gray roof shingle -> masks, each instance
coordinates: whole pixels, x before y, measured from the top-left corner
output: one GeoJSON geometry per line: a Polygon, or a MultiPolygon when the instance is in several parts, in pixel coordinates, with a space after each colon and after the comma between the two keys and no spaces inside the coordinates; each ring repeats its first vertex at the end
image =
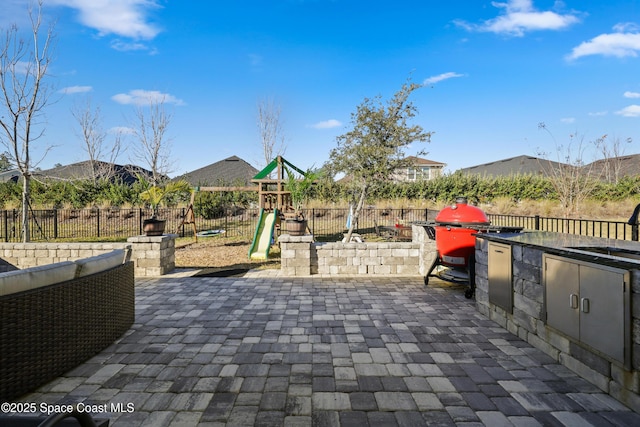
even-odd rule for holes
{"type": "Polygon", "coordinates": [[[523,175],[545,175],[550,166],[554,166],[561,165],[561,163],[526,155],[514,157],[483,164],[461,169],[460,170],[461,173],[469,175],[498,176],[523,175]]]}
{"type": "Polygon", "coordinates": [[[232,156],[204,167],[184,174],[175,179],[185,179],[193,186],[251,186],[251,180],[259,171],[244,160],[236,156],[232,156]]]}

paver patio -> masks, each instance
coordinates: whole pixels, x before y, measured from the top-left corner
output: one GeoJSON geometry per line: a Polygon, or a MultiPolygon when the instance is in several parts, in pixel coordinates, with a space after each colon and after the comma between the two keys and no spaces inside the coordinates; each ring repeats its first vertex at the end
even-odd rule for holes
{"type": "Polygon", "coordinates": [[[525,342],[476,312],[473,301],[464,298],[464,288],[435,280],[426,288],[420,278],[291,278],[252,276],[239,278],[199,278],[175,276],[137,280],[135,325],[125,336],[91,360],[22,399],[26,402],[106,404],[107,411],[95,416],[110,419],[112,426],[419,426],[423,425],[510,426],[564,425],[569,426],[640,426],[640,416],[525,342]]]}

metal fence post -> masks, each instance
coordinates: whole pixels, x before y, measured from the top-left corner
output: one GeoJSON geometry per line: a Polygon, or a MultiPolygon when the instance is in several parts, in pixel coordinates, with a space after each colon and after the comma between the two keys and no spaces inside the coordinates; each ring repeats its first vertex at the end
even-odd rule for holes
{"type": "Polygon", "coordinates": [[[57,239],[58,237],[58,209],[54,209],[53,212],[54,222],[53,226],[54,230],[54,239],[57,239]]]}
{"type": "Polygon", "coordinates": [[[9,238],[8,221],[8,211],[6,210],[4,210],[3,220],[4,224],[5,238],[5,242],[9,242],[9,238]]]}
{"type": "Polygon", "coordinates": [[[631,237],[633,241],[638,241],[639,239],[639,227],[637,223],[631,225],[632,229],[632,233],[631,237]]]}
{"type": "Polygon", "coordinates": [[[97,236],[99,239],[100,235],[100,209],[98,208],[96,208],[97,220],[97,236]]]}
{"type": "MultiPolygon", "coordinates": [[[[185,235],[185,226],[184,221],[182,221],[181,226],[181,237],[184,237],[185,235]]],[[[183,207],[181,211],[181,217],[184,218],[186,217],[186,211],[184,207],[183,207]]]]}
{"type": "Polygon", "coordinates": [[[534,220],[534,229],[536,230],[540,230],[540,217],[539,215],[535,215],[534,220]]]}

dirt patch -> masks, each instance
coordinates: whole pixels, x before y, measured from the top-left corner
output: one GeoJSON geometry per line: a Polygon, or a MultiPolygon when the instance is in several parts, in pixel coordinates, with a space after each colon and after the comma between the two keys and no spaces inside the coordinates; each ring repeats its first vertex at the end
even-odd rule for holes
{"type": "Polygon", "coordinates": [[[208,238],[199,238],[196,244],[192,238],[186,239],[179,239],[176,243],[176,268],[206,268],[214,271],[228,269],[254,269],[259,268],[280,269],[280,249],[277,244],[271,247],[268,260],[249,260],[248,252],[252,241],[228,239],[217,236],[208,238]]]}

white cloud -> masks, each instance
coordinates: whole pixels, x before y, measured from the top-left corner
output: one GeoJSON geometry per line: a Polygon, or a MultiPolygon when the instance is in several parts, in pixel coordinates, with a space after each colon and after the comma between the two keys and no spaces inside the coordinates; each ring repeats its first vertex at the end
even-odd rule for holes
{"type": "Polygon", "coordinates": [[[575,123],[576,119],[572,117],[566,117],[568,118],[563,118],[560,120],[562,123],[569,124],[575,123]]]}
{"type": "Polygon", "coordinates": [[[625,23],[619,23],[613,26],[613,30],[616,32],[637,32],[640,28],[636,23],[627,22],[625,23]]]}
{"type": "Polygon", "coordinates": [[[313,125],[311,125],[312,128],[319,129],[326,129],[335,128],[341,126],[342,124],[341,122],[335,119],[330,119],[328,120],[319,122],[313,125]]]}
{"type": "Polygon", "coordinates": [[[85,26],[96,29],[102,36],[110,34],[135,39],[152,39],[161,31],[157,26],[149,22],[149,14],[151,10],[160,7],[157,0],[94,0],[90,1],[84,0],[49,0],[44,4],[63,6],[74,9],[78,12],[80,22],[85,26]]]}
{"type": "Polygon", "coordinates": [[[110,46],[115,50],[124,52],[133,51],[149,51],[151,55],[157,53],[156,50],[143,43],[137,42],[129,42],[119,39],[111,41],[110,46]]]}
{"type": "Polygon", "coordinates": [[[127,93],[115,94],[111,99],[119,104],[141,106],[150,105],[156,103],[160,103],[180,105],[185,105],[184,101],[181,100],[172,95],[162,93],[158,91],[150,91],[139,89],[135,90],[132,90],[127,93]]]}
{"type": "MultiPolygon", "coordinates": [[[[636,57],[640,48],[640,33],[636,32],[613,32],[615,33],[601,34],[573,48],[571,53],[566,57],[569,59],[576,59],[585,56],[594,55],[598,55],[620,57],[625,57],[627,56],[636,57]]],[[[635,29],[635,27],[630,27],[626,24],[619,24],[614,27],[614,31],[628,29],[630,28],[635,29]]]]}
{"type": "Polygon", "coordinates": [[[90,86],[69,86],[71,87],[66,87],[60,90],[59,92],[65,94],[69,94],[84,93],[92,91],[94,89],[90,86]]]}
{"type": "Polygon", "coordinates": [[[575,23],[579,22],[579,18],[573,14],[562,14],[551,11],[537,11],[533,6],[532,0],[509,0],[505,3],[492,2],[492,5],[497,8],[504,9],[504,13],[493,19],[488,20],[478,25],[472,24],[462,21],[455,21],[456,24],[468,30],[490,32],[515,36],[523,36],[527,31],[548,30],[558,30],[566,28],[575,23]]]}
{"type": "Polygon", "coordinates": [[[119,135],[134,135],[136,131],[132,128],[123,126],[117,126],[109,129],[108,131],[110,134],[119,135]]]}
{"type": "Polygon", "coordinates": [[[616,114],[626,117],[640,117],[640,105],[636,105],[634,104],[623,108],[623,109],[616,112],[616,114]]]}
{"type": "Polygon", "coordinates": [[[640,98],[640,93],[636,92],[625,91],[623,95],[626,98],[640,98]]]}
{"type": "Polygon", "coordinates": [[[588,113],[589,116],[596,117],[600,117],[605,116],[609,113],[606,111],[600,111],[598,112],[594,112],[588,113]]]}
{"type": "Polygon", "coordinates": [[[427,86],[428,85],[434,84],[439,82],[445,80],[452,78],[462,77],[465,75],[453,72],[448,72],[446,73],[442,73],[442,74],[426,78],[423,82],[423,85],[427,86]]]}

